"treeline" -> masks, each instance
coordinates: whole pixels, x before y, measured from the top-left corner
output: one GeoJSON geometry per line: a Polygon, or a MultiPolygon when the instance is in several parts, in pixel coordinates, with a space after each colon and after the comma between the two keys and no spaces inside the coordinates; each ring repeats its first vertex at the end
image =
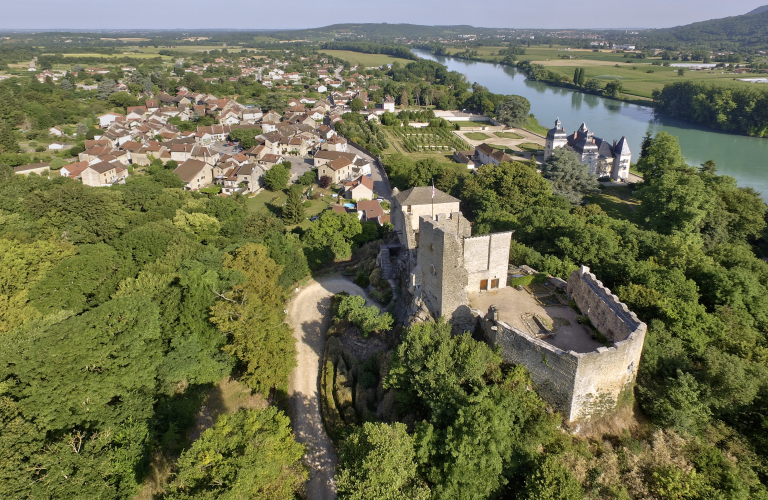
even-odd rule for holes
{"type": "Polygon", "coordinates": [[[654,92],[654,99],[660,112],[682,119],[720,130],[760,137],[768,137],[768,90],[757,86],[732,86],[701,82],[684,81],[665,85],[662,90],[654,92]]]}
{"type": "MultiPolygon", "coordinates": [[[[519,162],[481,167],[474,176],[435,162],[414,162],[397,155],[385,159],[391,181],[402,189],[434,182],[438,188],[462,199],[462,210],[474,220],[473,233],[503,230],[516,231],[510,258],[514,264],[527,264],[541,271],[566,279],[577,265],[586,265],[649,326],[635,393],[639,407],[662,434],[644,437],[628,448],[619,437],[609,447],[548,448],[541,460],[562,449],[567,457],[557,458],[591,498],[670,498],[661,492],[662,476],[688,491],[691,498],[718,497],[762,498],[767,494],[763,472],[768,456],[768,444],[764,424],[768,411],[768,264],[755,256],[752,245],[766,239],[766,205],[755,190],[738,187],[733,178],[717,175],[711,162],[699,169],[686,166],[676,139],[664,133],[646,140],[638,166],[647,181],[635,194],[642,202],[637,212],[637,223],[610,217],[596,204],[572,205],[565,196],[571,180],[589,175],[577,160],[564,165],[547,165],[544,172],[555,172],[552,183],[537,173],[534,166],[519,162]],[[632,460],[613,462],[608,473],[607,464],[629,450],[636,456],[632,460]],[[653,454],[667,448],[667,458],[653,454]],[[593,478],[586,471],[599,466],[593,478]]],[[[434,465],[432,459],[418,463],[426,470],[434,465]]],[[[426,475],[426,484],[439,484],[426,475]]]]}
{"type": "Polygon", "coordinates": [[[294,442],[287,417],[275,409],[244,410],[221,419],[190,446],[190,433],[203,400],[213,386],[229,375],[267,400],[284,398],[289,374],[295,364],[294,339],[283,319],[287,290],[310,271],[297,236],[287,234],[279,218],[246,214],[243,197],[209,197],[183,190],[180,179],[161,163],[150,168],[151,175],[130,177],[125,185],[94,189],[65,177],[17,176],[6,166],[0,166],[0,249],[0,491],[5,498],[134,498],[151,471],[150,462],[157,459],[172,465],[174,474],[161,485],[160,498],[171,499],[231,496],[291,499],[306,477],[300,461],[305,449],[294,442]]]}
{"type": "Polygon", "coordinates": [[[344,50],[372,54],[384,54],[399,58],[415,60],[419,59],[408,47],[400,45],[396,45],[360,42],[327,42],[322,44],[321,50],[344,50]]]}

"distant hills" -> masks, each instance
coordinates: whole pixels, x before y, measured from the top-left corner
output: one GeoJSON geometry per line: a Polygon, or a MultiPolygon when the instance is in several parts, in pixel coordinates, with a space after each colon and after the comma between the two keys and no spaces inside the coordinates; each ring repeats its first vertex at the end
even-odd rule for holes
{"type": "Polygon", "coordinates": [[[768,11],[768,5],[764,5],[766,6],[759,7],[747,13],[747,15],[752,14],[757,14],[768,11]]]}
{"type": "Polygon", "coordinates": [[[734,49],[740,46],[749,48],[762,47],[768,46],[768,4],[743,15],[710,20],[672,28],[649,30],[643,33],[651,44],[678,46],[683,45],[689,47],[696,44],[703,44],[713,48],[734,49]]]}

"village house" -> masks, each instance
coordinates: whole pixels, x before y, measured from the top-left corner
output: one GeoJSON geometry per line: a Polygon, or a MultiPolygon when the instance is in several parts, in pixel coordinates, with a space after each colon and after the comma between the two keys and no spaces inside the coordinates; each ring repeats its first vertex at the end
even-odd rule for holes
{"type": "Polygon", "coordinates": [[[185,184],[185,190],[195,191],[212,183],[214,179],[213,176],[213,170],[211,166],[203,161],[190,159],[179,165],[174,171],[185,184]]]}
{"type": "Polygon", "coordinates": [[[83,184],[92,187],[108,187],[117,184],[124,184],[127,171],[123,166],[116,162],[112,161],[99,161],[90,164],[80,172],[80,177],[83,184]]]}
{"type": "Polygon", "coordinates": [[[389,222],[389,217],[385,215],[383,210],[379,201],[375,200],[365,200],[361,201],[358,201],[357,206],[358,217],[364,222],[373,221],[377,222],[380,225],[386,222],[389,222]]]}
{"type": "Polygon", "coordinates": [[[344,181],[351,178],[354,165],[354,163],[347,158],[340,157],[318,166],[318,179],[326,176],[330,178],[333,184],[340,184],[344,181]]]}
{"type": "Polygon", "coordinates": [[[373,191],[374,187],[372,179],[366,176],[361,176],[354,180],[345,183],[344,188],[345,190],[344,197],[348,199],[361,200],[369,200],[373,199],[374,193],[373,191]]]}

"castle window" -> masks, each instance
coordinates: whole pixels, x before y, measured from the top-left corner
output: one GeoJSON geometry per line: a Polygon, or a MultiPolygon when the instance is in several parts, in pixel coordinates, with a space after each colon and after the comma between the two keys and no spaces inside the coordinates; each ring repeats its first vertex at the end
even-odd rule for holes
{"type": "Polygon", "coordinates": [[[434,265],[430,265],[430,271],[432,275],[436,275],[436,270],[434,265]]]}
{"type": "Polygon", "coordinates": [[[406,213],[411,214],[412,212],[412,206],[410,205],[409,204],[406,208],[406,213]]]}
{"type": "Polygon", "coordinates": [[[431,242],[429,245],[429,250],[431,251],[435,250],[433,249],[433,245],[431,242]]]}

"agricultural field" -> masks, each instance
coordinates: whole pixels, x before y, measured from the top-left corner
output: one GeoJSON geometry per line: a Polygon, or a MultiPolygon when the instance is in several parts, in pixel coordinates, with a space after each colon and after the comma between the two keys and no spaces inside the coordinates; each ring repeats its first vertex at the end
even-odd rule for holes
{"type": "Polygon", "coordinates": [[[450,153],[454,150],[466,151],[472,149],[469,144],[446,129],[442,128],[398,128],[389,128],[402,146],[405,152],[414,153],[424,152],[431,153],[450,153]]]}
{"type": "MultiPolygon", "coordinates": [[[[686,71],[683,77],[677,76],[677,68],[654,65],[662,62],[660,58],[635,59],[631,53],[617,53],[606,50],[595,52],[589,49],[571,49],[565,46],[546,47],[527,47],[525,55],[518,56],[518,60],[528,60],[544,66],[548,69],[565,77],[572,78],[575,68],[584,68],[587,79],[596,78],[604,84],[613,80],[621,80],[624,86],[624,93],[651,99],[653,90],[660,89],[666,84],[686,79],[691,79],[743,85],[755,85],[737,81],[742,75],[715,70],[707,71],[686,71]],[[565,60],[562,56],[570,57],[565,60]]],[[[478,47],[471,49],[477,51],[480,57],[491,60],[500,60],[497,54],[502,47],[478,47]]],[[[462,52],[457,49],[448,49],[450,53],[462,52]]]]}
{"type": "Polygon", "coordinates": [[[398,58],[383,54],[368,54],[350,51],[340,50],[322,50],[318,52],[338,58],[346,60],[354,64],[357,64],[363,67],[376,67],[397,62],[403,65],[405,65],[413,61],[406,59],[398,58]]]}

